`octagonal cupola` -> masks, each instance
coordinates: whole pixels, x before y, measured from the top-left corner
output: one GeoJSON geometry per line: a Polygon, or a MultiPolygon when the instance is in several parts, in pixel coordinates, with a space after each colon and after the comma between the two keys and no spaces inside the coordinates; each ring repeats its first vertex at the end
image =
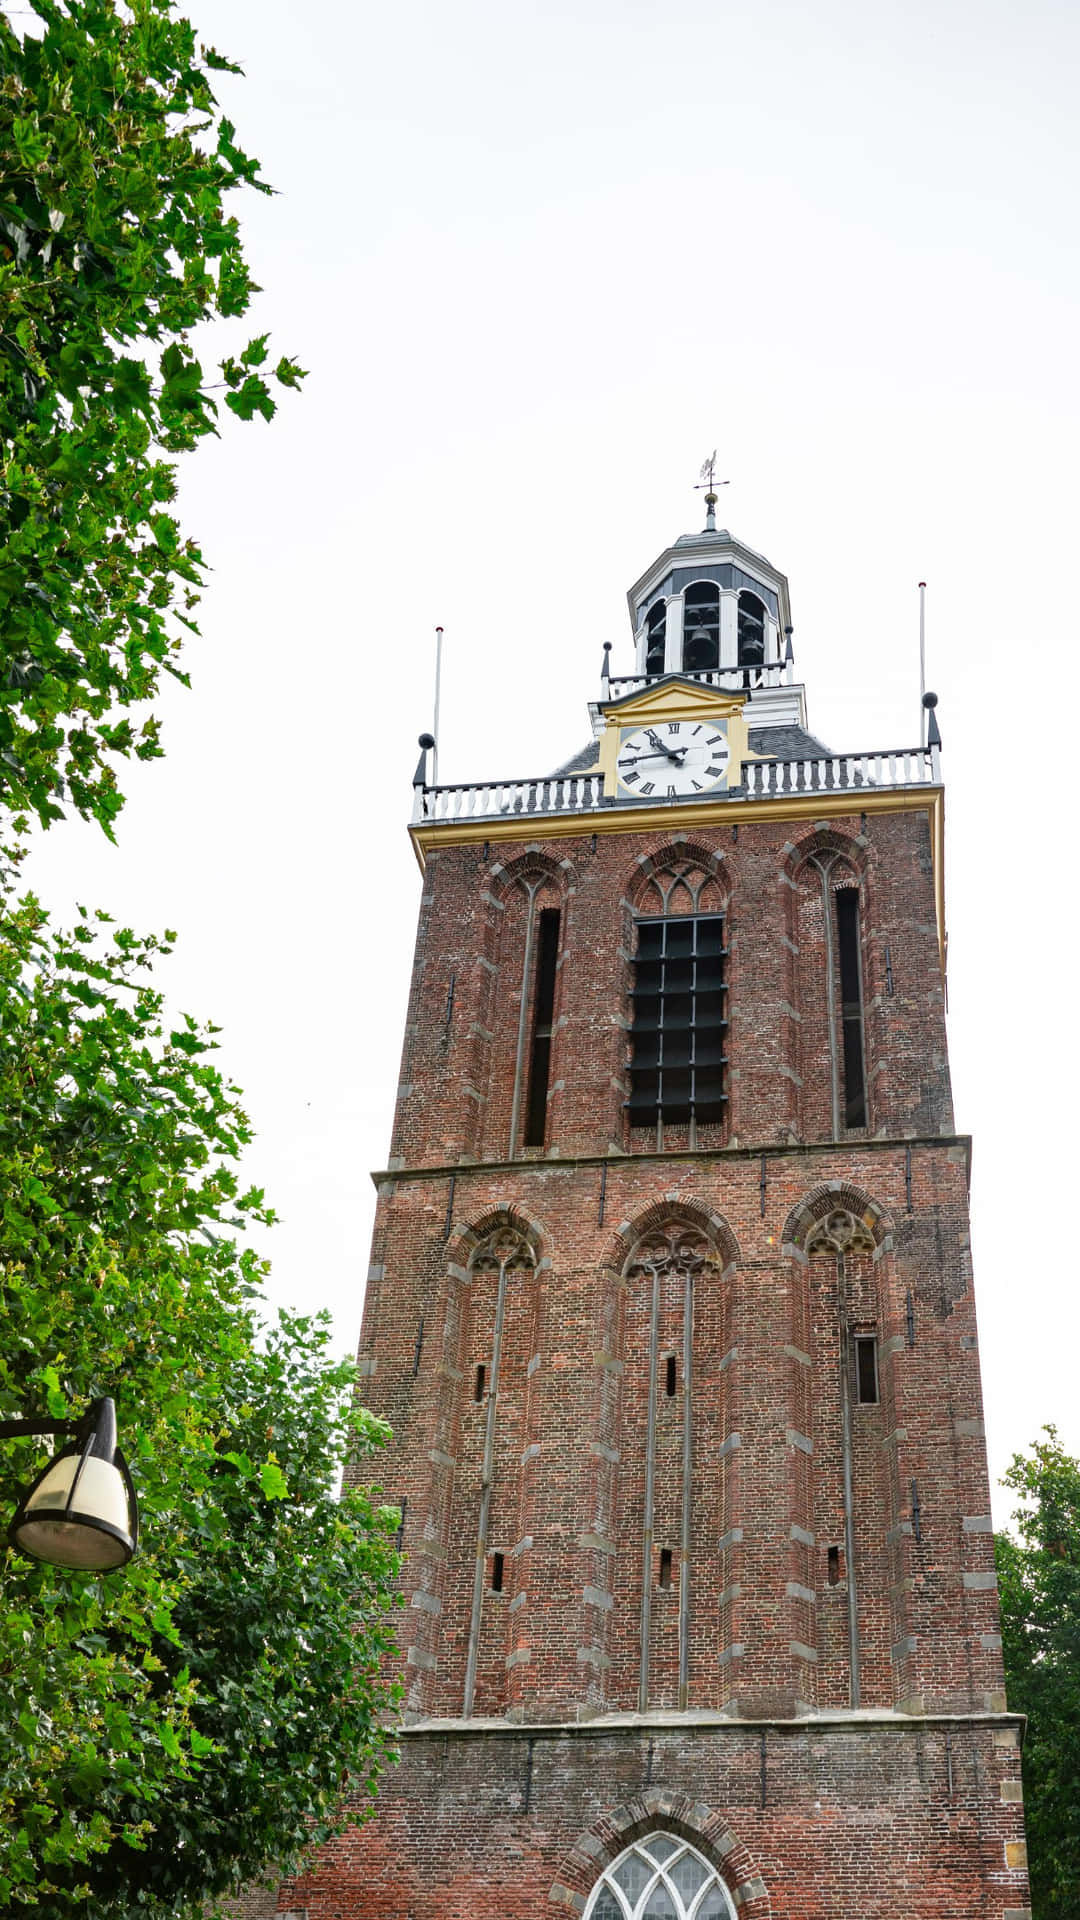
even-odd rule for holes
{"type": "Polygon", "coordinates": [[[630,590],[628,600],[634,632],[637,674],[650,677],[666,674],[729,675],[742,670],[748,692],[775,679],[777,670],[791,664],[791,620],[787,577],[727,530],[708,525],[700,534],[683,536],[664,552],[630,590]]]}

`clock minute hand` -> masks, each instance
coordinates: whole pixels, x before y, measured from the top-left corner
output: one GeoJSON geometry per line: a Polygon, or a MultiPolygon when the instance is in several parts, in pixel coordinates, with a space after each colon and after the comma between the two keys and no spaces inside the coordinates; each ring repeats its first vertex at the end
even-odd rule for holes
{"type": "Polygon", "coordinates": [[[658,752],[681,765],[686,753],[687,749],[673,750],[660,740],[654,729],[647,729],[646,735],[658,752]]]}

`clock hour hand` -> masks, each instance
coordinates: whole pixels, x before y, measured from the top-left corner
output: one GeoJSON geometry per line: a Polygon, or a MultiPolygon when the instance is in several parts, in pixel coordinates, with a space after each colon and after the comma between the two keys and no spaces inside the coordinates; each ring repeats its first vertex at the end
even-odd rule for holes
{"type": "Polygon", "coordinates": [[[681,765],[686,753],[687,749],[673,750],[661,741],[654,730],[648,729],[645,736],[650,740],[659,753],[674,761],[677,765],[681,765]]]}

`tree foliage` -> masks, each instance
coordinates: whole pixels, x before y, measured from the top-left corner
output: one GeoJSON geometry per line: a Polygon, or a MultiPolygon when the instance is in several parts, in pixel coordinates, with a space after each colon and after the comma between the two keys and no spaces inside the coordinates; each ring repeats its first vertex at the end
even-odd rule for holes
{"type": "MultiPolygon", "coordinates": [[[[360,1490],[336,1502],[331,1482],[348,1450],[365,1454],[386,1436],[382,1424],[351,1411],[352,1368],[327,1363],[325,1326],[287,1316],[260,1342],[256,1314],[263,1265],[238,1237],[244,1224],[271,1218],[259,1190],[241,1191],[234,1164],[250,1133],[235,1093],[212,1064],[213,1032],[188,1019],[171,1024],[148,971],[164,945],[87,915],[71,934],[53,933],[36,901],[15,899],[9,879],[0,921],[0,1418],[81,1412],[96,1395],[112,1394],[144,1516],[141,1550],[125,1571],[100,1577],[48,1570],[6,1553],[0,1651],[0,1911],[42,1916],[174,1914],[272,1864],[286,1868],[338,1823],[342,1790],[366,1795],[388,1751],[383,1724],[397,1691],[387,1680],[397,1514],[360,1490]]],[[[0,1452],[0,1493],[9,1509],[48,1445],[27,1439],[0,1452]]]]}
{"type": "MultiPolygon", "coordinates": [[[[226,196],[240,188],[270,191],[216,104],[209,76],[239,70],[197,42],[194,28],[162,0],[33,0],[14,23],[0,14],[0,764],[0,786],[9,807],[33,809],[45,824],[58,817],[62,795],[109,830],[121,803],[115,764],[119,756],[154,757],[159,751],[157,721],[132,711],[153,696],[162,670],[184,679],[176,660],[198,598],[202,554],[169,510],[176,491],[172,455],[214,432],[219,405],[192,343],[193,331],[212,316],[243,316],[255,291],[226,196]]],[[[230,411],[244,420],[274,415],[266,335],[221,362],[216,385],[230,411]]],[[[292,388],[304,377],[293,360],[279,358],[271,378],[292,388]]]]}
{"type": "Polygon", "coordinates": [[[1036,1920],[1072,1920],[1080,1909],[1080,1513],[1080,1463],[1064,1451],[1052,1426],[1026,1455],[1016,1455],[1003,1482],[1023,1499],[1013,1518],[1013,1532],[997,1536],[997,1559],[1009,1707],[1028,1715],[1023,1765],[1033,1909],[1036,1920]]]}

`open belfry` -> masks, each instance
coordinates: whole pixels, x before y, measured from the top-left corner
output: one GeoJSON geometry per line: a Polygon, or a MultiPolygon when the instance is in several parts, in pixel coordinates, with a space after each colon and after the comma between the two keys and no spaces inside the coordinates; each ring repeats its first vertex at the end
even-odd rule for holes
{"type": "Polygon", "coordinates": [[[394,1428],[383,1484],[404,1512],[402,1762],[383,1779],[374,1820],[349,1831],[279,1900],[315,1920],[826,1920],[1019,1920],[1028,1914],[1018,1720],[1004,1697],[968,1226],[969,1139],[955,1134],[944,1024],[943,793],[932,695],[924,746],[836,755],[811,734],[795,669],[786,577],[716,523],[711,487],[705,529],[662,552],[629,592],[635,671],[603,676],[588,745],[550,777],[433,786],[425,736],[411,831],[424,885],[391,1153],[382,1173],[360,1349],[362,1398],[394,1428]]]}

